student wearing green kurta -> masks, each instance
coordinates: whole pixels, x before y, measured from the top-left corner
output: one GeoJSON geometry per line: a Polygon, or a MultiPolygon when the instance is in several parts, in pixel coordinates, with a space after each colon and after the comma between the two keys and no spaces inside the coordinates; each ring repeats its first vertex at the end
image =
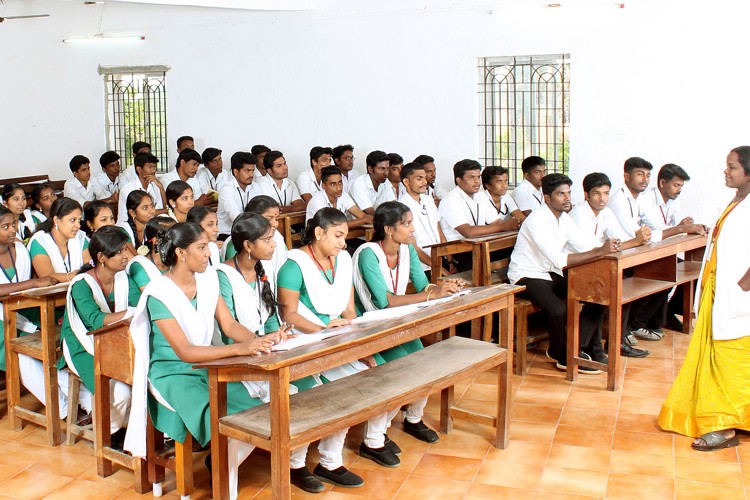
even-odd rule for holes
{"type": "Polygon", "coordinates": [[[129,241],[137,250],[143,245],[146,239],[144,233],[146,225],[156,214],[156,210],[153,198],[147,192],[140,190],[133,190],[127,196],[125,203],[125,207],[127,211],[127,217],[125,221],[118,222],[117,225],[125,230],[129,237],[129,241]]]}
{"type": "Polygon", "coordinates": [[[31,210],[27,207],[26,194],[23,188],[20,184],[15,183],[3,185],[2,194],[2,204],[10,210],[15,215],[17,227],[17,236],[19,241],[23,241],[28,240],[36,229],[37,221],[33,218],[31,210]]]}
{"type": "MultiPolygon", "coordinates": [[[[17,236],[17,222],[14,214],[4,206],[0,206],[0,297],[32,288],[48,286],[56,284],[57,280],[50,276],[43,278],[31,279],[31,261],[27,250],[17,236]]],[[[37,331],[39,320],[38,308],[20,311],[17,315],[17,334],[21,336],[37,331]]],[[[5,343],[3,334],[0,338],[0,371],[6,371],[5,343]]],[[[0,332],[4,331],[4,314],[0,303],[0,332]]]]}
{"type": "MultiPolygon", "coordinates": [[[[415,247],[413,215],[407,206],[397,201],[390,201],[378,205],[374,217],[374,233],[370,242],[359,247],[353,256],[354,268],[353,279],[356,292],[356,301],[359,316],[365,312],[417,303],[450,295],[460,290],[456,280],[445,280],[439,285],[430,284],[423,270],[415,247]],[[407,283],[411,281],[418,293],[406,294],[407,283]]],[[[425,425],[422,419],[427,397],[408,405],[403,423],[404,431],[418,439],[430,443],[439,441],[437,433],[425,425]]],[[[420,338],[379,353],[387,362],[400,358],[423,348],[420,338]]],[[[399,409],[389,411],[385,425],[387,430],[399,409]]]]}
{"type": "Polygon", "coordinates": [[[161,260],[161,256],[158,249],[159,245],[167,230],[177,223],[168,216],[160,215],[149,220],[144,229],[144,236],[145,240],[138,250],[138,254],[128,262],[125,270],[130,281],[134,283],[138,290],[138,300],[140,300],[140,295],[153,278],[160,276],[168,271],[169,267],[161,260]]]}
{"type": "MultiPolygon", "coordinates": [[[[94,392],[94,343],[88,332],[131,316],[140,292],[135,285],[130,283],[124,271],[127,263],[126,245],[128,241],[124,231],[113,225],[101,227],[93,233],[89,247],[93,257],[92,262],[84,265],[72,281],[67,293],[65,314],[62,325],[61,336],[63,356],[58,363],[58,370],[68,368],[80,377],[86,390],[81,392],[81,405],[86,412],[91,412],[91,396],[94,392]]],[[[130,386],[118,381],[111,381],[111,432],[116,432],[123,427],[128,412],[130,397],[130,386]]]]}
{"type": "Polygon", "coordinates": [[[31,213],[35,224],[39,224],[49,217],[51,205],[58,198],[54,190],[49,184],[37,184],[31,192],[31,213]]]}
{"type": "MultiPolygon", "coordinates": [[[[284,238],[278,230],[280,212],[281,208],[278,202],[271,197],[266,195],[257,195],[250,199],[245,208],[244,212],[247,213],[261,215],[269,221],[274,230],[274,240],[276,244],[273,257],[270,261],[278,272],[286,261],[288,250],[284,238]]],[[[229,260],[236,254],[236,250],[230,238],[226,240],[222,250],[223,260],[229,260]]]]}
{"type": "Polygon", "coordinates": [[[218,216],[214,210],[205,206],[195,205],[188,211],[186,221],[198,224],[205,230],[209,238],[209,249],[210,253],[209,264],[215,267],[221,262],[219,244],[222,243],[218,241],[219,232],[218,225],[218,216]]]}
{"type": "MultiPolygon", "coordinates": [[[[125,448],[135,456],[145,456],[145,427],[147,406],[155,427],[179,442],[184,442],[188,431],[201,446],[206,446],[211,437],[207,371],[193,369],[194,364],[226,357],[256,355],[270,352],[272,345],[285,339],[283,333],[257,336],[235,320],[219,292],[219,281],[215,270],[208,266],[208,237],[201,227],[192,223],[178,223],[166,231],[159,246],[162,261],[170,267],[167,273],[153,279],[144,291],[131,324],[131,335],[136,349],[132,404],[125,448]],[[231,345],[211,346],[215,319],[223,332],[235,342],[231,345]]],[[[228,383],[227,388],[227,404],[229,415],[260,404],[262,400],[252,397],[243,383],[228,383]]],[[[237,495],[237,466],[252,452],[253,446],[229,439],[230,491],[234,499],[237,495]]]]}

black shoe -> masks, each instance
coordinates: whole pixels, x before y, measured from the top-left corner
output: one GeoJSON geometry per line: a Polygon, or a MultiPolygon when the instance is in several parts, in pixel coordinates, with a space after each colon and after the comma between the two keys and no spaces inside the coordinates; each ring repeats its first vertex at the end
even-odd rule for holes
{"type": "MultiPolygon", "coordinates": [[[[603,373],[602,370],[595,369],[582,366],[579,365],[577,369],[579,373],[584,374],[598,374],[603,373]]],[[[563,359],[562,361],[557,360],[556,367],[560,370],[567,371],[567,360],[563,359]]],[[[581,351],[578,357],[588,360],[593,359],[589,355],[581,351]]]]}
{"type": "Polygon", "coordinates": [[[678,319],[673,313],[667,317],[667,320],[665,326],[667,329],[679,332],[683,332],[683,326],[684,328],[683,322],[678,319]]]}
{"type": "Polygon", "coordinates": [[[119,451],[123,451],[124,445],[124,441],[127,429],[122,428],[117,431],[111,435],[111,441],[110,448],[119,451]]]}
{"type": "Polygon", "coordinates": [[[421,420],[417,423],[412,423],[405,419],[403,420],[403,430],[408,434],[423,442],[432,443],[439,441],[439,437],[437,433],[425,425],[421,420]]]}
{"type": "Polygon", "coordinates": [[[650,353],[649,351],[635,348],[625,343],[622,343],[620,352],[621,356],[637,358],[643,358],[649,355],[650,353]]]}
{"type": "Polygon", "coordinates": [[[600,363],[607,364],[608,364],[608,357],[606,353],[603,349],[598,348],[594,349],[590,356],[592,360],[600,363]]]}
{"type": "Polygon", "coordinates": [[[372,460],[382,466],[387,467],[396,467],[400,465],[400,460],[394,453],[390,451],[384,446],[383,447],[374,449],[367,446],[363,443],[360,444],[359,451],[359,455],[372,460]]]}
{"type": "Polygon", "coordinates": [[[364,485],[364,481],[362,478],[348,470],[342,466],[332,471],[326,469],[319,464],[318,464],[314,470],[315,476],[322,481],[341,487],[350,488],[360,487],[364,485]]]}
{"type": "Polygon", "coordinates": [[[384,434],[384,447],[391,452],[396,455],[400,455],[402,451],[398,445],[393,441],[389,438],[387,434],[384,434]]]}
{"type": "MultiPolygon", "coordinates": [[[[321,481],[316,477],[305,467],[295,469],[290,467],[290,480],[292,484],[309,493],[317,493],[322,492],[325,488],[321,481]]],[[[318,468],[322,468],[319,464],[318,468]]],[[[317,474],[317,467],[316,472],[317,474]]]]}

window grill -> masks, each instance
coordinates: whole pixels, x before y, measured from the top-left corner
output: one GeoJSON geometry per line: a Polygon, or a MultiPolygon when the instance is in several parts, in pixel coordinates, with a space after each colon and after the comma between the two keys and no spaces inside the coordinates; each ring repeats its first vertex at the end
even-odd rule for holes
{"type": "Polygon", "coordinates": [[[570,125],[569,76],[570,71],[569,54],[536,56],[479,58],[480,146],[484,156],[479,159],[483,165],[503,166],[509,169],[509,183],[514,186],[522,180],[521,162],[526,156],[537,155],[545,158],[548,172],[568,173],[569,169],[569,129],[570,125]]]}
{"type": "Polygon", "coordinates": [[[145,141],[151,145],[153,154],[159,158],[158,171],[165,172],[169,170],[169,152],[167,136],[166,93],[166,72],[127,72],[119,71],[115,73],[104,73],[107,98],[107,148],[116,151],[121,157],[121,165],[123,169],[133,164],[132,143],[139,141],[145,141]]]}

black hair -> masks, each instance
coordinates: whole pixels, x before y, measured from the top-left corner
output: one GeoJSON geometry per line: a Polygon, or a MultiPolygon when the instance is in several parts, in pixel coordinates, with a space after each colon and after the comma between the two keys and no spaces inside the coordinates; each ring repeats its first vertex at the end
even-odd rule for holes
{"type": "Polygon", "coordinates": [[[376,150],[369,153],[366,158],[366,165],[367,169],[374,167],[379,163],[385,161],[389,161],[387,155],[384,151],[376,150]]]}
{"type": "Polygon", "coordinates": [[[593,189],[605,186],[611,187],[612,185],[610,180],[606,174],[598,172],[594,172],[586,175],[583,180],[583,189],[585,193],[589,193],[593,189]]]}
{"type": "Polygon", "coordinates": [[[103,168],[109,164],[115,162],[121,158],[119,154],[114,151],[107,151],[100,156],[99,162],[101,167],[103,168]]]}
{"type": "Polygon", "coordinates": [[[267,170],[271,168],[276,160],[283,157],[283,152],[275,150],[267,152],[263,158],[263,167],[267,170]]]}
{"type": "Polygon", "coordinates": [[[167,230],[177,223],[176,221],[170,217],[160,215],[149,220],[144,227],[144,245],[148,248],[149,252],[153,252],[156,247],[158,253],[159,246],[167,230]]]}
{"type": "Polygon", "coordinates": [[[485,188],[492,180],[493,176],[499,176],[508,174],[508,169],[504,167],[500,166],[488,166],[482,170],[481,176],[482,184],[485,188]]]}
{"type": "Polygon", "coordinates": [[[333,226],[344,224],[347,222],[347,218],[345,214],[339,210],[331,207],[323,207],[315,213],[313,217],[307,221],[307,223],[301,239],[301,244],[304,245],[310,244],[315,238],[315,229],[318,227],[325,230],[333,226]]]}
{"type": "Polygon", "coordinates": [[[82,206],[76,201],[69,198],[61,197],[54,201],[50,209],[50,215],[46,220],[36,225],[36,232],[45,232],[49,233],[54,225],[54,218],[57,217],[59,219],[71,213],[75,210],[78,210],[82,212],[82,206]]]}
{"type": "Polygon", "coordinates": [[[650,171],[654,168],[651,163],[639,157],[631,157],[626,160],[624,164],[624,172],[628,173],[638,168],[643,169],[650,171]]]}
{"type": "Polygon", "coordinates": [[[17,190],[23,191],[23,187],[18,183],[4,184],[1,195],[3,200],[7,203],[8,198],[12,196],[17,190]]]}
{"type": "Polygon", "coordinates": [[[566,183],[568,186],[572,186],[572,181],[567,175],[559,173],[553,173],[546,175],[542,178],[542,191],[544,195],[551,196],[554,191],[560,186],[566,183]]]}
{"type": "Polygon", "coordinates": [[[41,213],[40,200],[42,193],[45,189],[50,189],[54,194],[54,189],[51,185],[44,183],[40,184],[37,184],[33,189],[31,193],[32,205],[31,209],[38,208],[41,213]]]}
{"type": "MultiPolygon", "coordinates": [[[[133,190],[128,195],[126,201],[126,209],[127,217],[126,221],[132,230],[134,240],[137,240],[137,231],[134,218],[130,213],[130,210],[136,211],[138,206],[142,203],[143,198],[147,196],[153,200],[150,194],[142,190],[133,190]]],[[[134,244],[136,245],[140,242],[134,241],[134,244]]],[[[144,237],[145,239],[145,232],[144,237]]]]}
{"type": "Polygon", "coordinates": [[[167,230],[161,240],[159,247],[160,258],[164,264],[171,267],[176,264],[177,260],[176,250],[179,248],[185,249],[190,245],[196,242],[205,232],[203,228],[199,225],[191,222],[184,222],[182,223],[177,223],[167,230]]]}
{"type": "Polygon", "coordinates": [[[739,163],[741,164],[746,175],[750,176],[750,146],[738,146],[730,151],[737,154],[739,163]]]}
{"type": "MultiPolygon", "coordinates": [[[[271,227],[270,222],[260,215],[248,213],[242,213],[234,220],[231,230],[231,241],[238,253],[244,252],[244,241],[255,242],[266,234],[271,227]]],[[[266,274],[261,260],[257,260],[254,268],[262,289],[259,292],[264,303],[269,310],[271,315],[276,314],[276,307],[278,304],[274,296],[270,283],[265,278],[266,274]]]]}
{"type": "Polygon", "coordinates": [[[434,160],[435,161],[433,157],[425,154],[420,154],[422,155],[419,155],[413,160],[414,162],[424,166],[425,164],[430,163],[434,163],[434,160]]]}
{"type": "Polygon", "coordinates": [[[4,216],[9,214],[14,216],[15,219],[15,216],[8,208],[1,204],[0,205],[0,218],[4,217],[4,216]]]}
{"type": "Polygon", "coordinates": [[[90,160],[86,157],[82,155],[76,155],[70,160],[69,165],[71,172],[77,172],[80,168],[82,166],[86,164],[90,164],[90,160]]]}
{"type": "Polygon", "coordinates": [[[134,168],[141,167],[145,166],[148,163],[152,163],[156,164],[160,160],[156,156],[150,153],[140,153],[135,156],[134,161],[134,168]]]}
{"type": "Polygon", "coordinates": [[[89,238],[93,232],[93,229],[90,228],[86,222],[94,220],[98,215],[102,208],[107,208],[112,210],[111,206],[106,202],[102,200],[94,200],[87,205],[84,209],[83,214],[83,219],[82,228],[89,238]]]}
{"type": "Polygon", "coordinates": [[[402,156],[397,153],[389,153],[387,154],[388,160],[390,165],[396,165],[403,164],[404,160],[402,156]]]}
{"type": "Polygon", "coordinates": [[[181,180],[175,180],[170,183],[165,190],[165,194],[168,206],[172,208],[169,202],[171,201],[175,201],[188,189],[192,190],[192,186],[186,182],[181,180]]]}
{"type": "Polygon", "coordinates": [[[91,256],[92,262],[86,263],[81,267],[77,274],[84,273],[92,269],[99,264],[97,258],[100,252],[109,258],[113,257],[119,253],[128,242],[128,236],[122,229],[116,226],[105,226],[92,233],[88,249],[91,256]]]}
{"type": "Polygon", "coordinates": [[[671,181],[675,177],[677,177],[684,181],[689,181],[690,177],[684,169],[678,165],[669,163],[662,166],[658,174],[657,181],[665,180],[667,182],[671,181]]]}
{"type": "Polygon", "coordinates": [[[249,164],[256,165],[257,160],[254,154],[247,152],[243,152],[235,152],[231,157],[230,162],[230,166],[232,173],[236,170],[241,170],[245,164],[249,164]]]}
{"type": "Polygon", "coordinates": [[[420,170],[424,170],[424,166],[416,162],[412,162],[404,164],[401,170],[400,175],[401,180],[407,178],[414,172],[420,170]]]}
{"type": "Polygon", "coordinates": [[[186,218],[186,222],[191,222],[196,223],[200,225],[207,216],[211,213],[215,213],[215,210],[205,206],[195,205],[189,209],[186,218]]]}
{"type": "Polygon", "coordinates": [[[342,172],[340,168],[335,166],[326,166],[321,171],[321,182],[324,183],[333,175],[342,175],[342,172]]]}
{"type": "Polygon", "coordinates": [[[182,136],[178,138],[176,142],[177,148],[179,148],[180,147],[182,142],[189,141],[193,141],[194,143],[194,138],[186,135],[187,136],[182,136]]]}
{"type": "Polygon", "coordinates": [[[256,156],[263,153],[267,153],[271,151],[272,150],[268,147],[264,145],[254,145],[251,149],[251,153],[256,156]]]}
{"type": "Polygon", "coordinates": [[[405,215],[411,211],[405,204],[397,201],[390,201],[380,204],[375,211],[373,223],[374,231],[370,242],[378,242],[382,241],[386,238],[385,227],[392,227],[404,220],[405,215]]]}
{"type": "Polygon", "coordinates": [[[151,151],[151,146],[149,143],[142,141],[137,141],[132,144],[132,149],[133,155],[138,155],[139,153],[138,152],[140,149],[147,148],[151,151]]]}
{"type": "Polygon", "coordinates": [[[346,145],[339,145],[333,148],[332,149],[331,157],[335,160],[339,159],[342,156],[345,151],[352,151],[353,153],[354,149],[353,146],[349,144],[344,144],[346,145]]]}
{"type": "Polygon", "coordinates": [[[267,195],[257,195],[250,199],[244,208],[244,212],[261,215],[266,212],[270,208],[280,208],[280,204],[272,197],[267,195]]]}
{"type": "Polygon", "coordinates": [[[454,178],[454,184],[456,178],[463,178],[466,172],[476,170],[481,170],[481,165],[478,161],[470,159],[463,159],[456,163],[453,168],[454,178]]]}
{"type": "Polygon", "coordinates": [[[534,169],[539,166],[546,166],[546,162],[543,157],[537,156],[529,156],[522,161],[521,166],[522,172],[525,174],[530,172],[534,169]]]}
{"type": "Polygon", "coordinates": [[[325,154],[331,155],[333,150],[329,147],[316,146],[311,149],[309,155],[310,159],[310,163],[312,166],[312,161],[316,161],[325,154]]]}
{"type": "Polygon", "coordinates": [[[175,168],[179,168],[180,164],[184,161],[186,163],[190,161],[195,161],[199,164],[202,164],[202,159],[200,155],[194,150],[189,148],[185,148],[180,152],[175,164],[175,168]]]}
{"type": "Polygon", "coordinates": [[[207,147],[203,152],[201,156],[203,164],[206,165],[222,154],[222,150],[211,147],[207,147]]]}

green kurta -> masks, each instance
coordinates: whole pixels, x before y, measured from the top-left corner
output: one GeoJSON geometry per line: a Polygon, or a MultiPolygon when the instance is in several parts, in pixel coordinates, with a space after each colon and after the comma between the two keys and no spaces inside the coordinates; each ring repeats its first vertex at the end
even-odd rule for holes
{"type": "MultiPolygon", "coordinates": [[[[70,325],[67,310],[62,320],[61,339],[67,346],[74,367],[84,385],[93,395],[94,391],[94,357],[87,352],[74,333],[70,325]]],[[[74,306],[87,330],[92,331],[103,327],[105,318],[108,313],[101,310],[94,298],[92,290],[86,280],[79,280],[71,288],[71,293],[74,306]]],[[[129,280],[128,304],[134,307],[137,303],[140,296],[140,290],[129,280]]],[[[57,366],[60,370],[67,365],[64,355],[58,362],[57,366]]],[[[109,302],[114,303],[114,291],[108,297],[109,302]]]]}
{"type": "Polygon", "coordinates": [[[238,253],[233,244],[230,237],[226,240],[225,240],[223,245],[225,248],[224,262],[228,261],[234,257],[238,253]]]}
{"type": "MultiPolygon", "coordinates": [[[[161,301],[149,296],[147,306],[151,320],[149,380],[175,411],[171,411],[157,402],[151,395],[148,399],[149,412],[156,428],[181,443],[185,440],[187,430],[204,447],[211,439],[208,383],[207,370],[193,370],[192,364],[182,361],[176,354],[157,326],[156,320],[175,318],[161,301]]],[[[226,384],[227,390],[227,413],[232,414],[262,404],[259,399],[251,397],[245,387],[239,382],[231,382],[226,384]]],[[[197,307],[197,300],[191,300],[192,307],[197,307]]]]}
{"type": "MultiPolygon", "coordinates": [[[[139,262],[134,262],[130,265],[129,274],[128,274],[130,283],[135,285],[137,292],[130,292],[136,294],[135,297],[136,305],[142,294],[142,289],[150,283],[151,279],[148,273],[139,262]]],[[[167,272],[168,268],[161,271],[162,275],[167,272]]]]}
{"type": "MultiPolygon", "coordinates": [[[[0,371],[6,371],[6,366],[5,340],[4,331],[4,321],[0,319],[0,371]]],[[[39,328],[40,326],[40,313],[38,308],[30,308],[28,309],[20,310],[19,313],[39,328]]],[[[12,267],[10,268],[5,268],[5,272],[9,279],[13,279],[16,275],[16,269],[12,267]]],[[[17,332],[18,337],[28,335],[28,332],[24,332],[19,329],[17,332]]],[[[0,303],[0,307],[2,307],[2,303],[0,303]]]]}
{"type": "MultiPolygon", "coordinates": [[[[43,255],[48,256],[47,252],[41,244],[37,241],[33,241],[30,246],[29,249],[30,258],[33,260],[34,257],[38,255],[43,255]]],[[[81,251],[85,251],[89,246],[89,240],[90,239],[86,238],[81,251]]]]}
{"type": "MultiPolygon", "coordinates": [[[[388,289],[386,282],[381,270],[379,261],[374,251],[367,247],[359,253],[358,268],[354,271],[360,273],[370,293],[373,304],[380,309],[384,309],[388,307],[387,295],[392,294],[388,289]]],[[[417,252],[410,243],[409,248],[409,278],[417,292],[421,292],[428,286],[429,282],[423,270],[417,252]]],[[[423,348],[421,339],[415,339],[400,345],[379,353],[387,363],[423,348]]],[[[358,316],[362,316],[366,311],[358,295],[355,292],[355,304],[358,316]]]]}

